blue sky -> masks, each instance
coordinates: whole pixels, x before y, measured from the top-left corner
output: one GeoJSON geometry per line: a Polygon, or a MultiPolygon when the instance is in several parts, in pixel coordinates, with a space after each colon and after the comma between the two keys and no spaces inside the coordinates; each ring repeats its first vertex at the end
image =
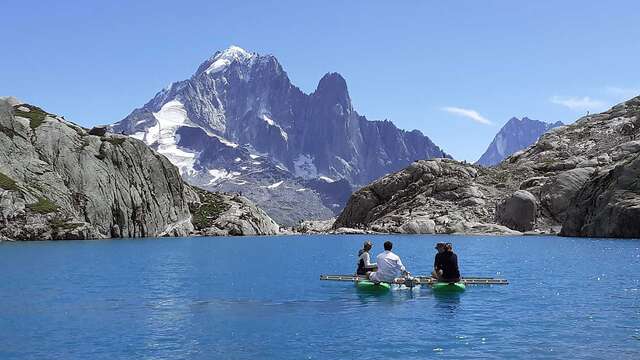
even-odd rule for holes
{"type": "Polygon", "coordinates": [[[336,70],[346,78],[357,111],[371,119],[390,119],[403,129],[420,129],[455,158],[476,161],[501,126],[512,116],[525,116],[542,120],[571,122],[588,111],[601,111],[624,99],[640,94],[640,21],[640,2],[634,1],[371,1],[92,1],[21,1],[6,3],[0,16],[0,29],[4,39],[0,59],[0,95],[13,95],[87,126],[118,121],[144,103],[168,83],[188,78],[208,56],[233,44],[254,52],[275,54],[296,86],[311,93],[324,73],[336,70]]]}

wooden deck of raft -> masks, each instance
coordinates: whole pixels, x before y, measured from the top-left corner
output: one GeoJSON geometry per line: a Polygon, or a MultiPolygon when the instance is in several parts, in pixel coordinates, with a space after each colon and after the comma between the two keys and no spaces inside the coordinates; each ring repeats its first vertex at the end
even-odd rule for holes
{"type": "MultiPolygon", "coordinates": [[[[464,277],[459,281],[467,285],[508,285],[508,280],[504,279],[497,278],[479,277],[464,277]]],[[[335,281],[347,281],[351,282],[368,280],[366,276],[350,275],[320,275],[320,280],[335,281]]],[[[414,281],[417,280],[416,283],[422,285],[429,285],[433,284],[437,282],[437,280],[429,276],[414,276],[414,281]]]]}

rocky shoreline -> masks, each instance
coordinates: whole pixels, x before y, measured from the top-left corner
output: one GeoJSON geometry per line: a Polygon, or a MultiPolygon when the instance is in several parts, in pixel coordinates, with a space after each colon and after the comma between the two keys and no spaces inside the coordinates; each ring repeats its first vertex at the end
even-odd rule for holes
{"type": "Polygon", "coordinates": [[[552,129],[530,147],[514,154],[497,166],[488,168],[448,159],[421,160],[398,172],[390,174],[355,192],[332,228],[360,228],[379,232],[400,233],[451,234],[455,233],[508,234],[524,233],[557,234],[564,236],[637,238],[640,234],[640,164],[640,97],[636,97],[605,112],[580,118],[573,124],[552,129]]]}

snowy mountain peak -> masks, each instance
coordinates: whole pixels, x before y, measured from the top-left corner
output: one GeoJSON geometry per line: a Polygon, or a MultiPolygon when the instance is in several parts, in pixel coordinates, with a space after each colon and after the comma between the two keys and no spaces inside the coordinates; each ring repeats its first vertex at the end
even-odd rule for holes
{"type": "Polygon", "coordinates": [[[211,63],[205,71],[208,74],[220,72],[234,62],[245,62],[252,59],[254,55],[239,47],[234,45],[233,45],[223,51],[217,52],[211,59],[211,63]]]}
{"type": "Polygon", "coordinates": [[[326,219],[336,214],[349,196],[353,185],[358,186],[409,165],[413,160],[448,156],[419,131],[404,132],[390,122],[369,121],[356,112],[350,99],[346,80],[338,73],[328,73],[322,77],[314,93],[306,94],[293,84],[275,56],[249,52],[236,46],[232,46],[206,59],[189,79],[176,82],[112,127],[114,132],[123,132],[145,141],[179,167],[182,176],[193,185],[216,191],[242,192],[262,206],[281,224],[292,225],[303,219],[326,219]]]}
{"type": "Polygon", "coordinates": [[[253,56],[252,54],[240,47],[233,45],[230,46],[230,47],[220,53],[220,56],[223,57],[245,58],[249,58],[253,56]]]}

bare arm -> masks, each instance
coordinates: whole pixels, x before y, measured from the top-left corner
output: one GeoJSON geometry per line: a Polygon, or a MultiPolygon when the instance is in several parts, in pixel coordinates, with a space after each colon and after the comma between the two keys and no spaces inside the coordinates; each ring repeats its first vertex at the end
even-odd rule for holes
{"type": "Polygon", "coordinates": [[[370,256],[367,252],[364,258],[365,262],[365,267],[375,267],[378,265],[375,263],[371,263],[370,260],[370,256]]]}

